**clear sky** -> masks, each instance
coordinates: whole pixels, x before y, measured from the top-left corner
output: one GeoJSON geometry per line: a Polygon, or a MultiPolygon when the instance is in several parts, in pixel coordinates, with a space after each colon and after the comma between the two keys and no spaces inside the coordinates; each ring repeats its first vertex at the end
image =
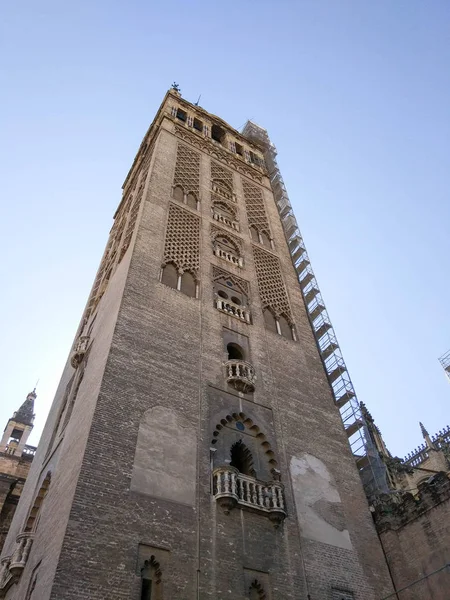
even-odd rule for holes
{"type": "Polygon", "coordinates": [[[360,400],[368,405],[393,453],[402,456],[422,442],[418,423],[421,419],[432,434],[449,423],[450,384],[436,359],[450,347],[449,295],[450,157],[450,2],[434,0],[353,0],[204,2],[174,0],[170,2],[97,0],[97,2],[26,1],[3,4],[0,37],[2,229],[1,298],[2,335],[0,393],[2,425],[39,380],[35,430],[30,442],[37,443],[112,224],[112,215],[120,200],[122,184],[142,138],[169,86],[176,79],[185,98],[200,104],[239,129],[249,117],[267,129],[279,152],[279,162],[321,289],[360,400]]]}

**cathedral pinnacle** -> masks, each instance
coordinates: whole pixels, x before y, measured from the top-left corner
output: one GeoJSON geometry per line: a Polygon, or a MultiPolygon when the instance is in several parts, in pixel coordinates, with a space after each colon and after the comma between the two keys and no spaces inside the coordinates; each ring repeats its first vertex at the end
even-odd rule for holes
{"type": "Polygon", "coordinates": [[[426,442],[426,445],[430,448],[434,448],[434,444],[432,442],[428,432],[422,422],[419,422],[420,427],[421,429],[422,435],[426,442]]]}

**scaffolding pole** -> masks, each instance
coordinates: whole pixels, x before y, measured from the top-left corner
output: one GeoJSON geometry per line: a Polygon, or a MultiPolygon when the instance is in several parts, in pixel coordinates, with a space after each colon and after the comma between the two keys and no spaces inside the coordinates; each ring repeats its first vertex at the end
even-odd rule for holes
{"type": "Polygon", "coordinates": [[[276,160],[277,150],[270,140],[267,131],[253,122],[248,120],[242,131],[243,135],[256,143],[263,149],[272,189],[283,227],[285,235],[313,332],[335,401],[340,413],[352,452],[355,458],[367,496],[370,499],[388,491],[386,469],[370,437],[366,421],[363,415],[324,302],[301,234],[276,160]]]}
{"type": "Polygon", "coordinates": [[[439,361],[450,381],[450,350],[443,355],[439,358],[439,361]]]}

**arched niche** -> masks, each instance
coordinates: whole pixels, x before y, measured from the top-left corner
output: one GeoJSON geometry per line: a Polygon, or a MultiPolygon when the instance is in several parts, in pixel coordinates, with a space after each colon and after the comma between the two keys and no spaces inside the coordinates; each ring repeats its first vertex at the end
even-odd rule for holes
{"type": "Polygon", "coordinates": [[[236,450],[232,453],[232,448],[239,448],[238,443],[242,444],[240,455],[240,466],[246,470],[252,470],[253,476],[262,481],[270,481],[279,478],[278,464],[271,444],[266,435],[252,419],[245,412],[225,414],[216,424],[212,435],[211,446],[214,450],[213,458],[214,468],[228,464],[235,466],[240,470],[239,466],[233,465],[233,459],[237,458],[236,450]],[[245,455],[245,463],[243,460],[245,455]]]}

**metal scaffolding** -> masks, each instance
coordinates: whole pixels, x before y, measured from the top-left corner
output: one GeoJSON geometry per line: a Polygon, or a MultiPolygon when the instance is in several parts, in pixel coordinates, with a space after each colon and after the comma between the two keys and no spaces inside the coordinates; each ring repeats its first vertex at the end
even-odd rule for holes
{"type": "Polygon", "coordinates": [[[388,492],[386,469],[372,441],[334,331],[330,320],[300,231],[276,160],[277,150],[270,140],[266,130],[248,120],[242,131],[243,135],[256,143],[263,149],[273,192],[294,266],[296,270],[301,290],[309,318],[334,397],[336,405],[339,409],[352,452],[355,458],[368,498],[370,499],[380,494],[388,492]]]}
{"type": "Polygon", "coordinates": [[[443,355],[439,358],[439,362],[440,362],[448,378],[450,379],[450,350],[443,355]]]}

